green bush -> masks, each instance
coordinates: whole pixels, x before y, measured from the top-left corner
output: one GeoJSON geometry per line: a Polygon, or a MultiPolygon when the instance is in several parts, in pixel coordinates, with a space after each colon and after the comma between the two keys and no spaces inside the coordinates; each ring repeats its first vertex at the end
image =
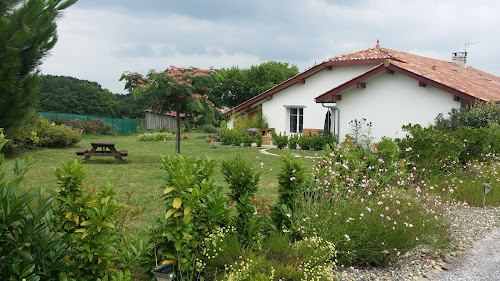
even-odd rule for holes
{"type": "Polygon", "coordinates": [[[261,176],[261,172],[253,168],[239,154],[232,160],[223,160],[222,165],[222,172],[225,178],[225,180],[229,185],[230,192],[229,197],[231,200],[235,202],[236,209],[238,213],[235,224],[239,234],[249,242],[258,237],[253,237],[249,225],[251,222],[250,218],[254,211],[251,197],[253,197],[257,191],[257,185],[261,176]]]}
{"type": "Polygon", "coordinates": [[[301,135],[299,139],[298,144],[302,150],[308,150],[310,149],[310,145],[311,141],[309,136],[305,135],[301,135]]]}
{"type": "Polygon", "coordinates": [[[231,145],[231,130],[226,128],[227,129],[223,129],[219,134],[219,137],[218,137],[221,142],[222,145],[231,145]]]}
{"type": "Polygon", "coordinates": [[[386,189],[375,195],[363,197],[354,197],[346,196],[338,197],[328,189],[322,189],[318,187],[315,191],[309,192],[301,203],[303,215],[302,219],[309,218],[303,222],[301,230],[302,235],[311,235],[315,233],[322,238],[335,244],[338,252],[337,259],[339,263],[345,266],[356,265],[383,265],[390,261],[396,260],[418,245],[427,244],[433,247],[442,247],[446,242],[446,226],[443,219],[443,206],[435,203],[434,198],[427,199],[417,198],[414,193],[397,188],[386,189]],[[329,196],[324,196],[326,191],[329,196]],[[425,202],[425,208],[421,207],[425,202]]]}
{"type": "Polygon", "coordinates": [[[108,183],[99,188],[85,187],[83,181],[87,173],[83,165],[74,160],[55,170],[55,174],[59,182],[59,187],[56,194],[56,205],[54,209],[54,221],[51,225],[53,229],[62,233],[64,238],[67,242],[65,259],[68,272],[79,280],[94,280],[99,277],[104,278],[114,276],[120,271],[125,270],[125,277],[130,278],[130,268],[122,268],[124,259],[120,259],[123,252],[127,251],[124,234],[126,229],[119,226],[125,223],[119,220],[118,215],[125,206],[121,204],[115,199],[116,190],[108,183]]]}
{"type": "MultiPolygon", "coordinates": [[[[46,197],[41,188],[36,195],[19,186],[26,172],[34,162],[32,157],[25,156],[22,160],[17,159],[13,169],[6,181],[2,180],[4,174],[0,174],[0,239],[1,243],[0,258],[0,280],[58,280],[61,272],[65,271],[66,267],[64,262],[65,248],[61,233],[51,231],[49,227],[52,219],[52,209],[53,199],[46,197]]],[[[3,136],[0,136],[0,151],[4,143],[3,136]]],[[[4,156],[0,155],[0,168],[4,156]]]]}
{"type": "Polygon", "coordinates": [[[175,139],[175,134],[174,134],[167,132],[156,132],[154,133],[147,133],[141,134],[138,136],[138,140],[141,141],[166,141],[175,139]]]}
{"type": "Polygon", "coordinates": [[[318,135],[312,135],[310,138],[310,148],[316,151],[322,150],[324,146],[324,142],[322,137],[318,135]]]}
{"type": "Polygon", "coordinates": [[[272,217],[277,227],[282,228],[290,228],[292,224],[290,219],[291,215],[295,215],[298,198],[303,191],[304,185],[306,181],[306,172],[302,164],[302,161],[292,156],[290,150],[288,150],[283,159],[283,164],[278,177],[278,203],[273,207],[272,217]]]}
{"type": "Polygon", "coordinates": [[[256,133],[255,140],[255,144],[256,142],[257,147],[261,147],[263,143],[263,138],[262,134],[260,130],[259,129],[256,133]]]}
{"type": "Polygon", "coordinates": [[[257,128],[259,129],[268,128],[268,122],[266,117],[261,113],[257,113],[252,117],[251,124],[251,128],[257,128]]]}
{"type": "Polygon", "coordinates": [[[230,130],[230,133],[231,145],[238,147],[240,147],[242,142],[243,142],[242,133],[239,132],[235,130],[230,130]]]}
{"type": "MultiPolygon", "coordinates": [[[[442,246],[446,241],[446,228],[443,217],[445,205],[437,198],[424,193],[424,183],[417,180],[414,174],[406,172],[402,163],[396,161],[391,164],[391,154],[384,153],[388,157],[386,161],[380,152],[351,150],[345,146],[337,149],[324,151],[314,168],[315,172],[314,184],[310,184],[304,193],[298,205],[299,209],[292,216],[289,231],[296,235],[308,236],[315,234],[336,244],[339,262],[345,266],[362,264],[379,265],[395,259],[420,244],[427,243],[436,247],[442,246]]],[[[386,146],[391,146],[386,139],[386,146]]]]}
{"type": "Polygon", "coordinates": [[[81,136],[79,132],[73,130],[69,127],[65,125],[54,125],[42,117],[34,114],[29,120],[21,132],[16,136],[13,139],[16,144],[22,147],[32,148],[36,146],[43,147],[68,147],[75,144],[81,140],[81,136]]]}
{"type": "Polygon", "coordinates": [[[251,147],[251,146],[253,142],[253,137],[249,135],[246,131],[245,131],[241,133],[241,138],[244,146],[247,147],[251,147]]]}
{"type": "Polygon", "coordinates": [[[441,113],[434,119],[437,130],[456,131],[461,127],[466,127],[478,129],[488,127],[489,123],[500,123],[500,107],[493,102],[489,102],[487,103],[476,103],[471,106],[458,109],[453,109],[448,113],[448,117],[445,119],[441,113]]]}
{"type": "Polygon", "coordinates": [[[300,136],[298,135],[300,134],[293,134],[295,135],[291,135],[288,139],[288,147],[291,149],[296,149],[299,141],[300,136]]]}
{"type": "Polygon", "coordinates": [[[272,132],[272,140],[273,144],[277,146],[280,149],[282,149],[286,147],[288,143],[288,136],[284,135],[286,134],[282,135],[280,131],[279,135],[274,132],[272,132]]]}
{"type": "Polygon", "coordinates": [[[205,134],[206,133],[214,134],[218,132],[218,130],[214,125],[210,124],[205,124],[202,126],[202,130],[205,134]]]}
{"type": "Polygon", "coordinates": [[[336,252],[333,244],[316,236],[307,237],[299,241],[293,241],[289,235],[272,235],[260,241],[257,246],[249,247],[240,244],[237,237],[229,231],[228,233],[211,235],[212,239],[207,244],[209,249],[214,249],[213,253],[207,263],[207,271],[215,272],[219,271],[225,273],[212,276],[208,274],[207,279],[222,280],[290,280],[294,281],[305,280],[335,280],[339,277],[335,273],[336,269],[335,258],[336,252]]]}
{"type": "Polygon", "coordinates": [[[401,158],[405,158],[409,162],[415,163],[417,169],[421,171],[425,171],[426,174],[431,173],[437,174],[455,171],[458,168],[460,168],[459,156],[463,148],[463,140],[458,140],[449,132],[436,129],[433,125],[423,129],[420,125],[413,125],[409,124],[402,127],[406,131],[410,134],[404,138],[397,141],[399,148],[401,158]]]}
{"type": "Polygon", "coordinates": [[[95,134],[112,135],[116,134],[116,130],[114,125],[106,123],[106,122],[100,119],[94,119],[83,121],[82,121],[78,119],[72,119],[70,123],[70,125],[72,128],[81,132],[84,134],[95,134]]]}
{"type": "MultiPolygon", "coordinates": [[[[214,182],[210,177],[214,174],[215,162],[211,158],[203,159],[198,158],[194,159],[178,155],[174,156],[163,156],[160,164],[165,174],[166,183],[163,198],[166,209],[164,215],[157,219],[154,228],[159,235],[156,235],[156,247],[159,260],[176,260],[176,270],[182,280],[195,280],[201,273],[202,265],[199,261],[203,254],[199,251],[202,242],[209,232],[209,226],[205,220],[207,216],[203,214],[210,196],[214,189],[214,182]]],[[[154,268],[154,259],[150,259],[144,266],[149,271],[154,268]]]]}

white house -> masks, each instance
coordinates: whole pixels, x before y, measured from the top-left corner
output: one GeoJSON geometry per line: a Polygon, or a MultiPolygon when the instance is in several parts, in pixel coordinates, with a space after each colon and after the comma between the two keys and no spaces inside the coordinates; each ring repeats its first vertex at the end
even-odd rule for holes
{"type": "Polygon", "coordinates": [[[365,118],[372,123],[372,134],[377,140],[383,136],[394,137],[404,137],[401,126],[410,123],[425,126],[432,123],[439,113],[447,114],[452,108],[458,108],[476,101],[491,101],[500,102],[500,78],[465,65],[467,52],[453,53],[453,62],[447,62],[380,47],[378,41],[376,47],[329,59],[233,108],[230,114],[262,112],[267,118],[270,127],[287,135],[301,133],[303,129],[320,129],[324,128],[326,112],[331,111],[331,131],[343,138],[351,129],[350,120],[365,118]]]}

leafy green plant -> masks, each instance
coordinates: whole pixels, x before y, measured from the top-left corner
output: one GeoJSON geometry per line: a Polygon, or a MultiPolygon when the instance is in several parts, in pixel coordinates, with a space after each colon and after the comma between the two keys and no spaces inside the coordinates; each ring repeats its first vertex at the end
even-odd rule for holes
{"type": "Polygon", "coordinates": [[[284,135],[280,134],[282,133],[277,134],[274,132],[272,132],[272,141],[274,145],[275,145],[280,149],[282,149],[286,147],[288,143],[288,136],[284,135]]]}
{"type": "Polygon", "coordinates": [[[75,144],[82,139],[79,132],[73,130],[69,127],[65,125],[52,125],[49,121],[38,115],[33,115],[28,121],[26,125],[13,139],[14,143],[18,144],[19,146],[31,148],[36,146],[45,147],[67,147],[75,144]]]}
{"type": "Polygon", "coordinates": [[[259,129],[268,128],[268,122],[266,117],[260,112],[259,112],[252,117],[251,124],[251,128],[257,128],[259,129]]]}
{"type": "Polygon", "coordinates": [[[291,228],[290,218],[293,215],[295,215],[297,200],[300,195],[303,191],[304,184],[306,180],[305,170],[300,160],[292,156],[289,149],[283,159],[283,164],[278,179],[278,193],[279,195],[277,204],[273,208],[273,220],[278,227],[291,228]]]}
{"type": "Polygon", "coordinates": [[[254,210],[252,203],[251,197],[254,196],[257,191],[257,187],[261,173],[257,171],[238,154],[233,160],[224,160],[222,163],[222,172],[225,177],[225,181],[229,184],[230,193],[229,198],[236,203],[236,209],[238,213],[235,224],[237,230],[242,236],[247,237],[248,231],[247,227],[254,210]]]}
{"type": "Polygon", "coordinates": [[[175,135],[171,133],[167,132],[156,132],[152,133],[147,133],[141,134],[138,136],[138,140],[141,141],[164,141],[173,140],[175,137],[175,135]]]}
{"type": "Polygon", "coordinates": [[[432,173],[451,172],[459,168],[459,156],[463,149],[463,140],[458,140],[449,132],[438,130],[432,126],[423,129],[420,125],[413,125],[409,124],[402,127],[406,131],[410,134],[404,138],[397,141],[400,153],[400,157],[406,158],[408,162],[413,162],[418,170],[423,171],[427,174],[432,173]]]}
{"type": "Polygon", "coordinates": [[[231,140],[231,145],[238,147],[240,147],[242,142],[243,142],[242,133],[238,131],[234,130],[231,130],[231,136],[230,134],[231,140]]]}
{"type": "MultiPolygon", "coordinates": [[[[41,188],[35,196],[19,187],[26,172],[33,163],[33,157],[26,156],[22,159],[17,159],[9,180],[3,181],[4,174],[0,174],[0,276],[2,280],[39,280],[43,278],[50,280],[58,279],[60,272],[64,272],[65,268],[63,261],[65,246],[61,233],[51,231],[49,225],[52,218],[51,211],[53,199],[46,197],[41,188]]],[[[0,151],[5,141],[0,133],[0,151]]],[[[0,167],[4,156],[0,155],[0,167]]]]}
{"type": "MultiPolygon", "coordinates": [[[[214,188],[214,184],[210,177],[214,173],[215,161],[208,158],[204,160],[198,158],[193,160],[178,155],[176,156],[162,156],[161,167],[164,171],[166,183],[163,197],[166,210],[164,217],[156,222],[156,232],[161,233],[156,242],[156,249],[161,260],[175,260],[177,269],[180,280],[194,280],[201,270],[200,263],[201,255],[200,251],[201,243],[208,230],[208,225],[204,218],[203,211],[209,196],[214,188]]],[[[221,206],[212,206],[212,214],[220,212],[225,215],[225,210],[216,210],[221,206]]],[[[217,200],[211,205],[220,205],[220,193],[217,200]]]]}
{"type": "Polygon", "coordinates": [[[261,147],[263,143],[263,141],[262,134],[260,130],[259,129],[256,133],[255,140],[255,144],[256,142],[257,147],[261,147]]]}
{"type": "Polygon", "coordinates": [[[296,149],[300,138],[299,134],[296,134],[289,136],[288,141],[288,145],[289,149],[296,149]]]}
{"type": "Polygon", "coordinates": [[[252,136],[250,136],[246,131],[242,132],[241,137],[241,138],[243,142],[243,145],[246,147],[251,147],[252,143],[253,143],[253,139],[252,136]]]}
{"type": "MultiPolygon", "coordinates": [[[[114,198],[117,191],[108,183],[98,189],[83,185],[83,180],[87,173],[85,168],[74,159],[54,171],[59,183],[56,198],[57,204],[54,211],[55,219],[53,225],[54,229],[64,234],[64,238],[68,240],[67,254],[65,258],[69,272],[80,280],[93,280],[97,277],[114,276],[120,269],[119,245],[123,242],[117,219],[119,213],[124,207],[114,198]]],[[[125,269],[127,277],[130,269],[125,269]]]]}
{"type": "Polygon", "coordinates": [[[310,145],[311,141],[310,137],[306,135],[301,135],[303,136],[300,136],[298,144],[302,150],[308,150],[310,149],[310,145]]]}
{"type": "Polygon", "coordinates": [[[206,133],[214,134],[218,132],[218,129],[212,124],[205,124],[202,126],[202,130],[205,134],[206,133]]]}

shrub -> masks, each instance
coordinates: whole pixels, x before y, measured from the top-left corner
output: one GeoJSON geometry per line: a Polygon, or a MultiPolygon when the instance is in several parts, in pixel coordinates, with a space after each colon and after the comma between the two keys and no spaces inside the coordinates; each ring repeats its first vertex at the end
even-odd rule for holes
{"type": "Polygon", "coordinates": [[[302,164],[301,160],[291,156],[291,152],[288,150],[283,159],[283,165],[278,177],[278,202],[273,208],[273,219],[276,225],[276,226],[280,227],[290,228],[291,224],[288,218],[295,213],[297,201],[298,198],[303,191],[303,186],[306,180],[305,170],[302,164]]]}
{"type": "MultiPolygon", "coordinates": [[[[65,241],[67,241],[66,255],[65,259],[68,267],[68,271],[79,280],[93,280],[98,277],[102,278],[114,275],[112,272],[123,270],[121,266],[120,253],[125,251],[123,234],[125,230],[119,227],[118,213],[125,207],[114,198],[117,191],[108,183],[98,189],[83,185],[83,180],[87,173],[85,168],[75,160],[63,165],[63,169],[57,168],[55,172],[59,185],[56,196],[57,205],[54,209],[54,216],[53,229],[63,233],[65,241]]],[[[125,269],[129,274],[129,269],[125,269]]]]}
{"type": "Polygon", "coordinates": [[[253,142],[253,137],[251,136],[245,131],[244,133],[243,131],[241,136],[243,141],[243,145],[246,147],[251,147],[251,146],[253,142]]]}
{"type": "Polygon", "coordinates": [[[298,135],[300,134],[293,134],[295,135],[291,135],[288,139],[288,147],[291,149],[296,149],[299,141],[300,136],[298,135]]]}
{"type": "Polygon", "coordinates": [[[337,261],[344,266],[357,265],[382,265],[397,259],[416,246],[422,244],[428,244],[434,247],[441,247],[446,241],[446,227],[444,223],[441,202],[435,203],[435,198],[431,197],[428,199],[416,197],[414,193],[395,188],[383,190],[377,195],[361,197],[342,196],[342,197],[330,196],[331,192],[319,189],[305,196],[302,203],[303,220],[301,232],[305,235],[315,234],[335,244],[338,252],[337,261]]]}
{"type": "Polygon", "coordinates": [[[237,238],[230,232],[226,234],[218,234],[213,236],[216,242],[217,248],[209,244],[210,249],[213,248],[217,253],[214,258],[208,259],[207,268],[213,271],[218,268],[225,269],[225,274],[219,278],[213,278],[220,276],[205,276],[210,279],[223,280],[292,280],[296,281],[303,280],[336,280],[335,269],[336,271],[335,258],[336,254],[335,245],[316,236],[307,237],[302,240],[295,242],[287,235],[273,235],[259,242],[259,247],[245,247],[240,244],[237,238]]]}
{"type": "Polygon", "coordinates": [[[391,138],[383,137],[382,138],[380,142],[379,142],[375,145],[376,151],[385,162],[389,165],[391,165],[399,159],[399,150],[397,144],[391,138]]]}
{"type": "MultiPolygon", "coordinates": [[[[0,239],[1,243],[0,258],[0,280],[37,280],[41,279],[58,280],[61,272],[65,270],[64,256],[65,252],[64,242],[61,233],[51,231],[49,227],[52,217],[51,207],[54,200],[46,197],[41,188],[36,195],[19,186],[26,172],[34,162],[32,157],[25,156],[22,160],[17,159],[13,169],[6,181],[2,180],[3,173],[0,177],[0,225],[0,239]]],[[[4,144],[3,135],[0,134],[0,151],[4,144]]],[[[0,168],[4,156],[0,155],[0,168]]]]}
{"type": "Polygon", "coordinates": [[[257,128],[259,129],[268,128],[268,122],[266,116],[261,113],[257,113],[252,117],[251,124],[251,128],[257,128]]]}
{"type": "Polygon", "coordinates": [[[431,196],[425,188],[425,182],[417,180],[414,174],[405,172],[403,163],[386,161],[376,152],[349,150],[346,146],[333,150],[327,149],[314,167],[316,181],[305,190],[299,205],[300,209],[295,212],[297,217],[292,217],[291,227],[287,229],[294,234],[306,236],[315,234],[336,244],[339,262],[346,266],[364,264],[379,265],[398,258],[402,254],[419,244],[426,243],[438,247],[445,243],[446,229],[442,216],[445,212],[445,205],[437,197],[431,196]],[[293,221],[300,221],[299,228],[293,221]]]}
{"type": "Polygon", "coordinates": [[[220,132],[219,136],[219,140],[220,140],[222,145],[231,145],[232,141],[231,134],[232,134],[232,130],[228,129],[224,129],[220,132]]]}
{"type": "Polygon", "coordinates": [[[458,168],[459,156],[463,148],[463,140],[458,141],[453,135],[445,131],[441,131],[432,126],[423,129],[420,125],[410,125],[403,126],[403,130],[407,131],[410,135],[402,139],[397,140],[400,152],[400,157],[405,158],[409,162],[415,163],[417,169],[426,173],[435,173],[433,174],[452,172],[458,168]]]}
{"type": "Polygon", "coordinates": [[[282,149],[286,147],[288,143],[288,136],[280,134],[276,134],[275,132],[272,132],[272,140],[273,144],[277,146],[280,149],[282,149]]]}
{"type": "Polygon", "coordinates": [[[254,210],[251,197],[257,192],[257,185],[259,181],[261,173],[252,168],[239,154],[232,160],[223,160],[222,165],[222,172],[225,178],[225,180],[229,185],[230,193],[229,198],[236,203],[236,209],[238,213],[235,224],[239,234],[243,236],[249,242],[257,237],[250,236],[251,233],[248,227],[250,220],[251,214],[253,214],[254,210]]]}
{"type": "Polygon", "coordinates": [[[262,134],[260,130],[259,129],[256,133],[255,140],[255,144],[256,142],[257,147],[261,147],[263,143],[263,139],[262,134]]]}
{"type": "Polygon", "coordinates": [[[240,147],[242,142],[243,142],[242,134],[235,130],[231,130],[230,133],[231,144],[234,146],[240,147]]]}
{"type": "Polygon", "coordinates": [[[73,145],[81,140],[81,136],[79,132],[73,130],[69,127],[65,125],[56,125],[52,124],[47,120],[42,117],[34,114],[28,121],[25,127],[14,139],[13,137],[15,143],[20,146],[30,148],[37,146],[44,147],[67,147],[73,145]]]}
{"type": "Polygon", "coordinates": [[[161,132],[158,132],[154,133],[147,133],[141,134],[138,136],[138,140],[141,141],[164,141],[171,140],[175,138],[175,135],[171,133],[167,132],[159,133],[161,132]]]}
{"type": "Polygon", "coordinates": [[[113,135],[116,133],[114,129],[113,125],[109,124],[104,121],[100,119],[93,119],[83,122],[83,133],[86,134],[98,134],[113,135]]]}
{"type": "Polygon", "coordinates": [[[309,150],[310,148],[310,143],[311,141],[309,136],[308,136],[303,135],[299,137],[299,139],[298,144],[302,150],[309,150]]]}
{"type": "Polygon", "coordinates": [[[310,148],[316,151],[322,150],[324,145],[324,142],[322,137],[318,135],[312,135],[310,138],[310,148]]]}
{"type": "Polygon", "coordinates": [[[206,133],[214,134],[218,132],[217,128],[214,125],[210,124],[206,124],[202,126],[202,130],[205,134],[206,133]]]}
{"type": "Polygon", "coordinates": [[[435,125],[438,130],[457,131],[461,127],[466,127],[478,129],[487,127],[489,123],[500,123],[500,108],[493,102],[489,102],[487,103],[475,103],[471,106],[467,108],[453,109],[448,113],[448,117],[445,119],[441,113],[435,119],[435,125]]]}

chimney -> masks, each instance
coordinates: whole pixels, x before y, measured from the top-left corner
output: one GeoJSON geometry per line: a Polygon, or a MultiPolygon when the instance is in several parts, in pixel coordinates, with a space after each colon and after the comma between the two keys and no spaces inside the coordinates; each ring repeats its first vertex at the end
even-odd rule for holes
{"type": "Polygon", "coordinates": [[[458,66],[463,67],[461,68],[466,68],[466,62],[467,52],[463,51],[465,52],[456,52],[452,53],[452,62],[458,66]]]}

